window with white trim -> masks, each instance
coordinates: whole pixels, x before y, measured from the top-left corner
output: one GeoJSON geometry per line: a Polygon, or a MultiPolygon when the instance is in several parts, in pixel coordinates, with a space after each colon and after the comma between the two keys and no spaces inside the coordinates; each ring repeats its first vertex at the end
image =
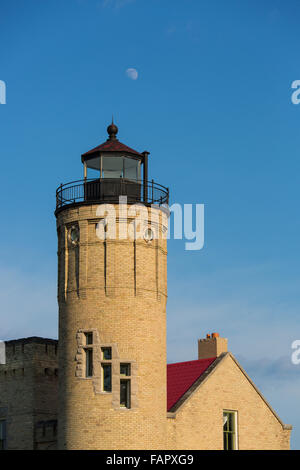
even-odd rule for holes
{"type": "Polygon", "coordinates": [[[230,411],[224,410],[223,413],[223,436],[224,450],[237,450],[238,448],[238,437],[237,432],[238,434],[237,423],[237,412],[235,411],[230,411]]]}

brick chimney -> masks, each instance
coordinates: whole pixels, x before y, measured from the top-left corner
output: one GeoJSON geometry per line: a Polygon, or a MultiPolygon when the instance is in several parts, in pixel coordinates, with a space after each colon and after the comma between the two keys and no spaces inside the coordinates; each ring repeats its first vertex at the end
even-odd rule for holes
{"type": "Polygon", "coordinates": [[[207,334],[205,339],[198,339],[198,359],[202,359],[214,357],[218,357],[221,353],[227,352],[227,338],[221,338],[218,333],[213,333],[211,334],[207,334]]]}

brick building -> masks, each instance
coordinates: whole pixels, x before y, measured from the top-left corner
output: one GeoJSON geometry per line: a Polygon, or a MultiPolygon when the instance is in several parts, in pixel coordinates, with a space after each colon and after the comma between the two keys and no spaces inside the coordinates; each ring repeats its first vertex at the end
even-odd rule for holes
{"type": "Polygon", "coordinates": [[[6,363],[0,365],[0,448],[15,449],[38,449],[47,448],[51,449],[56,447],[57,424],[58,378],[57,347],[57,340],[33,337],[17,340],[7,341],[5,345],[6,363]]]}
{"type": "Polygon", "coordinates": [[[106,142],[82,155],[84,180],[60,186],[56,193],[56,211],[58,243],[58,274],[59,342],[41,338],[30,338],[6,342],[7,362],[0,366],[0,448],[43,449],[47,448],[76,449],[288,449],[291,427],[283,424],[227,349],[227,340],[215,333],[198,342],[198,360],[169,365],[166,372],[167,235],[169,190],[148,179],[148,151],[140,153],[122,144],[117,138],[118,128],[112,123],[108,128],[109,137],[106,142]]]}
{"type": "MultiPolygon", "coordinates": [[[[165,416],[167,427],[165,449],[221,449],[225,448],[242,449],[289,449],[291,426],[284,425],[231,353],[227,352],[227,341],[213,334],[214,337],[199,340],[199,360],[171,364],[167,365],[167,412],[165,416]]],[[[57,341],[34,337],[6,342],[7,363],[0,366],[0,423],[2,423],[2,436],[0,433],[0,448],[15,449],[57,449],[58,376],[57,341]]]]}

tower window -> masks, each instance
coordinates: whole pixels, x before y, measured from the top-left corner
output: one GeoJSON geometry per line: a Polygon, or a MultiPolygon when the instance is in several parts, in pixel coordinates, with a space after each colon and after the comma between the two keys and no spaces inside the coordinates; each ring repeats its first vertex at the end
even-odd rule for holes
{"type": "Polygon", "coordinates": [[[102,347],[101,349],[102,355],[102,359],[105,360],[111,360],[112,358],[112,356],[111,347],[102,347]]]}
{"type": "Polygon", "coordinates": [[[79,241],[79,228],[75,226],[74,226],[70,228],[68,236],[69,238],[70,243],[73,245],[77,245],[79,241]]]}
{"type": "Polygon", "coordinates": [[[93,376],[93,332],[87,332],[83,335],[85,335],[85,344],[84,348],[85,356],[85,376],[88,378],[93,376]]]}
{"type": "Polygon", "coordinates": [[[144,238],[146,242],[151,242],[154,238],[154,233],[152,229],[148,227],[148,229],[147,227],[144,233],[144,238]]]}
{"type": "Polygon", "coordinates": [[[92,377],[93,373],[93,352],[92,348],[90,348],[85,350],[86,356],[86,377],[92,377]]]}
{"type": "Polygon", "coordinates": [[[103,362],[101,363],[102,383],[102,391],[105,392],[112,392],[112,348],[108,346],[104,346],[106,347],[101,347],[101,358],[103,362]]]}
{"type": "Polygon", "coordinates": [[[120,375],[129,376],[131,375],[130,368],[130,364],[128,363],[124,364],[126,363],[121,363],[120,366],[120,375]]]}
{"type": "Polygon", "coordinates": [[[223,414],[223,434],[224,450],[235,450],[238,448],[237,443],[237,412],[231,411],[224,411],[223,414]]]}
{"type": "Polygon", "coordinates": [[[120,407],[130,408],[130,380],[120,380],[120,407]]]}
{"type": "Polygon", "coordinates": [[[0,450],[5,450],[6,448],[6,421],[4,420],[0,420],[0,450]]]}
{"type": "Polygon", "coordinates": [[[102,388],[104,392],[111,392],[112,390],[112,368],[111,364],[102,364],[102,388]]]}
{"type": "Polygon", "coordinates": [[[91,332],[87,332],[89,333],[85,333],[86,343],[86,345],[92,345],[93,343],[93,333],[91,332]]]}

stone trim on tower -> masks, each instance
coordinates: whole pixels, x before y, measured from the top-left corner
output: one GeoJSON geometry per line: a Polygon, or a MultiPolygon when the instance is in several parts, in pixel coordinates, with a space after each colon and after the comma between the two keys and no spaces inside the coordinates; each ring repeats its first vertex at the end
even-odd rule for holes
{"type": "Polygon", "coordinates": [[[112,406],[115,410],[122,411],[130,411],[138,408],[138,394],[137,375],[138,369],[137,362],[133,360],[125,358],[120,358],[118,347],[116,343],[101,341],[98,329],[82,329],[78,330],[76,335],[77,345],[77,349],[75,357],[76,364],[75,375],[78,379],[85,380],[92,380],[93,390],[95,394],[106,395],[111,393],[112,399],[112,406]],[[120,382],[122,378],[120,371],[120,364],[130,364],[130,374],[127,378],[130,382],[130,408],[124,408],[120,406],[120,382]],[[88,346],[93,349],[93,373],[91,377],[86,377],[85,374],[84,356],[85,342],[85,334],[92,333],[93,339],[92,345],[88,346]],[[103,391],[102,384],[102,376],[101,365],[106,363],[111,364],[112,370],[112,388],[111,392],[103,391]],[[102,348],[111,348],[111,360],[107,361],[102,358],[102,348]]]}

